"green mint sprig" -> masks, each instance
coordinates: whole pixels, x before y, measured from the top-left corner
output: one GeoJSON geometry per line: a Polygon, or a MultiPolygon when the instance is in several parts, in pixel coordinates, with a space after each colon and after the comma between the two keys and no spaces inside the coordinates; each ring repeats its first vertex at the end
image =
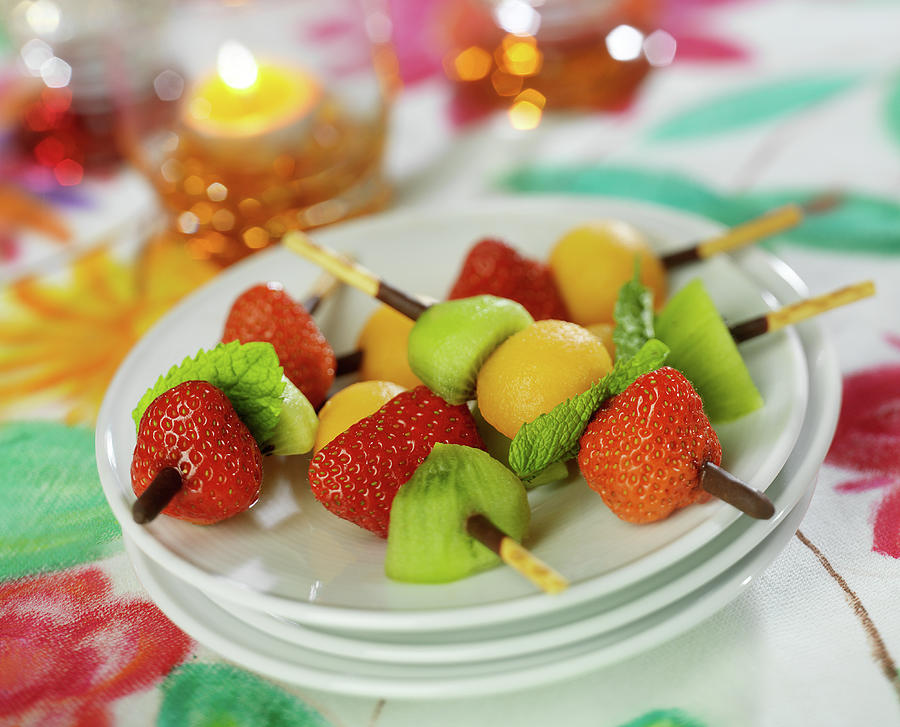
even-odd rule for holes
{"type": "Polygon", "coordinates": [[[639,277],[639,260],[636,260],[634,278],[621,285],[614,310],[615,327],[612,336],[615,347],[617,360],[628,359],[635,355],[647,341],[654,337],[653,292],[641,283],[639,277]]]}
{"type": "Polygon", "coordinates": [[[189,380],[203,380],[222,390],[228,398],[238,415],[259,443],[266,443],[276,426],[282,410],[281,396],[284,388],[283,369],[273,346],[266,342],[252,342],[243,344],[233,340],[209,350],[200,350],[194,358],[188,357],[180,364],[174,366],[145,393],[132,413],[135,424],[139,429],[142,416],[152,401],[170,388],[189,380]]]}

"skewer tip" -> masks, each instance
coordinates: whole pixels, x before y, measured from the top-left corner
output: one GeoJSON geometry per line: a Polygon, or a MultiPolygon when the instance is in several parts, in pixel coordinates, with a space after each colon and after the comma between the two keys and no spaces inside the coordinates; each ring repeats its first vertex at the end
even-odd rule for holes
{"type": "Polygon", "coordinates": [[[145,524],[150,522],[158,516],[182,487],[183,482],[181,473],[177,468],[169,466],[161,469],[150,484],[141,494],[132,506],[132,517],[137,524],[145,524]]]}

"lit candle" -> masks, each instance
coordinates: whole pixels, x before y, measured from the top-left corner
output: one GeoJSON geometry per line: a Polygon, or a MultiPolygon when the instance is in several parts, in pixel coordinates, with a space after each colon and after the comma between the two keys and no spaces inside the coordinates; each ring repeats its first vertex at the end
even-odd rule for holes
{"type": "Polygon", "coordinates": [[[275,151],[298,138],[322,102],[322,88],[312,77],[301,70],[267,63],[258,63],[249,50],[236,42],[230,41],[222,45],[218,53],[217,72],[199,82],[187,100],[184,112],[184,122],[204,143],[230,155],[247,152],[249,143],[256,154],[265,146],[275,151]]]}

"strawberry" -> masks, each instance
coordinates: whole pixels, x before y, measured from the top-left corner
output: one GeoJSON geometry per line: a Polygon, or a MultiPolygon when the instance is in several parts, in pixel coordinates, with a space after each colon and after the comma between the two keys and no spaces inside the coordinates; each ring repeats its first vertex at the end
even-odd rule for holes
{"type": "Polygon", "coordinates": [[[594,416],[581,438],[578,464],[585,479],[619,518],[634,523],[644,523],[663,519],[679,508],[709,499],[710,495],[699,487],[701,469],[707,461],[719,465],[722,453],[718,438],[703,410],[700,397],[682,374],[671,367],[664,367],[640,377],[623,392],[609,400],[594,416]]]}
{"type": "Polygon", "coordinates": [[[272,344],[287,377],[306,397],[314,408],[318,408],[325,399],[334,379],[336,362],[334,352],[312,317],[301,304],[292,299],[279,284],[270,282],[252,287],[240,295],[233,304],[226,321],[222,342],[237,340],[242,342],[265,341],[272,344]]]}
{"type": "Polygon", "coordinates": [[[339,435],[315,455],[309,467],[309,478],[314,495],[329,511],[383,537],[387,537],[390,509],[396,492],[411,476],[437,443],[459,444],[485,449],[470,411],[466,405],[450,405],[423,385],[414,389],[398,394],[373,414],[361,420],[339,435]]]}
{"type": "Polygon", "coordinates": [[[166,391],[151,402],[141,419],[131,467],[132,490],[139,496],[145,491],[159,471],[166,467],[176,467],[182,474],[182,486],[162,512],[177,518],[200,524],[210,524],[235,515],[247,509],[258,499],[262,476],[262,456],[258,446],[245,424],[240,420],[229,400],[221,390],[204,381],[186,381],[166,391]]]}
{"type": "Polygon", "coordinates": [[[550,319],[568,320],[568,314],[550,268],[544,263],[523,257],[514,248],[499,240],[487,238],[480,241],[471,248],[464,261],[460,273],[449,294],[448,299],[457,299],[483,294],[489,294],[514,300],[524,306],[535,320],[550,319]]]}

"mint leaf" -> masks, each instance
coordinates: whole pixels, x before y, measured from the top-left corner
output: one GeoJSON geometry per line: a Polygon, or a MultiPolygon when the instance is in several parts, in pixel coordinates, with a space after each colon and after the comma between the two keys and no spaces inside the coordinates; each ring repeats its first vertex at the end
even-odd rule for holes
{"type": "Polygon", "coordinates": [[[541,415],[532,422],[523,424],[512,441],[509,454],[510,467],[524,480],[530,479],[553,462],[568,460],[577,455],[579,439],[594,413],[605,400],[622,392],[640,376],[660,367],[669,353],[668,347],[657,339],[650,339],[629,359],[617,359],[612,370],[588,390],[559,404],[549,412],[541,415]]]}
{"type": "Polygon", "coordinates": [[[613,331],[613,338],[617,360],[625,360],[635,355],[648,340],[654,337],[653,292],[639,281],[639,272],[636,268],[634,278],[623,284],[619,291],[614,310],[615,327],[613,331]]]}
{"type": "Polygon", "coordinates": [[[266,342],[241,343],[233,340],[207,351],[201,350],[194,358],[186,357],[181,364],[174,366],[145,393],[132,413],[135,424],[139,428],[141,417],[152,401],[168,389],[189,380],[203,380],[219,388],[228,396],[240,419],[244,422],[258,443],[265,443],[272,434],[280,416],[282,407],[281,396],[284,387],[283,370],[273,346],[266,342]]]}

